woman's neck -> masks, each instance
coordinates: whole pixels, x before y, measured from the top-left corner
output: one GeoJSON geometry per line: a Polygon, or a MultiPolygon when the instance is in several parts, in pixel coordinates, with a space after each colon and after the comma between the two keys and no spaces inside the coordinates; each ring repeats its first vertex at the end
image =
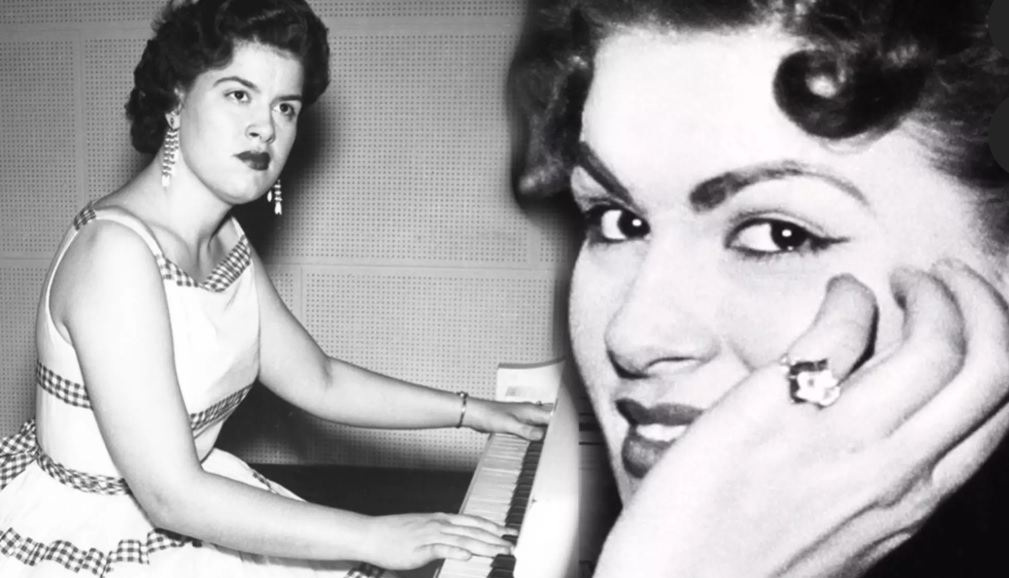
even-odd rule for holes
{"type": "Polygon", "coordinates": [[[174,241],[183,245],[193,254],[206,254],[228,217],[232,207],[214,195],[188,171],[177,171],[165,189],[161,182],[160,156],[156,156],[152,163],[142,171],[128,185],[102,200],[107,204],[124,208],[139,217],[156,231],[160,230],[174,237],[174,241]]]}

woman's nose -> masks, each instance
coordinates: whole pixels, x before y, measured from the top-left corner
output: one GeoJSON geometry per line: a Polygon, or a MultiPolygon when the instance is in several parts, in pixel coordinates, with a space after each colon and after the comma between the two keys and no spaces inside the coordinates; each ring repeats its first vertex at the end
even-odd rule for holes
{"type": "Polygon", "coordinates": [[[256,115],[249,124],[247,130],[247,134],[250,138],[257,139],[266,143],[270,143],[275,139],[276,131],[272,115],[267,111],[266,115],[262,114],[256,115]]]}
{"type": "Polygon", "coordinates": [[[617,372],[624,377],[646,377],[661,371],[676,371],[702,364],[712,359],[718,352],[720,340],[713,327],[713,313],[717,306],[717,295],[712,283],[704,281],[705,273],[697,268],[680,266],[653,253],[645,258],[623,297],[622,303],[607,325],[604,337],[609,357],[617,372]]]}

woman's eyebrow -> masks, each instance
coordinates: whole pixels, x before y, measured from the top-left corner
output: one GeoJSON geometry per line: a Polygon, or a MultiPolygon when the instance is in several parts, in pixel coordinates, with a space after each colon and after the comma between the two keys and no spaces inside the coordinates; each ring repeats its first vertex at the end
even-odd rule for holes
{"type": "Polygon", "coordinates": [[[792,160],[786,160],[757,165],[727,172],[705,181],[694,187],[689,196],[690,205],[697,212],[705,212],[713,210],[739,192],[748,187],[757,183],[797,177],[815,178],[826,182],[841,190],[864,205],[868,204],[865,196],[855,185],[846,179],[821,168],[792,160]]]}
{"type": "MultiPolygon", "coordinates": [[[[261,92],[258,86],[252,82],[239,76],[229,76],[227,77],[223,77],[215,81],[213,85],[215,86],[230,81],[236,82],[250,90],[258,93],[261,92]]],[[[301,94],[292,94],[278,97],[277,100],[290,101],[303,101],[301,94]]]]}
{"type": "Polygon", "coordinates": [[[576,165],[584,170],[601,186],[611,194],[627,204],[632,204],[631,194],[628,190],[613,174],[597,156],[587,142],[580,141],[576,165]]]}
{"type": "Polygon", "coordinates": [[[214,86],[227,82],[231,81],[236,82],[244,86],[250,90],[254,91],[259,92],[259,88],[254,83],[239,76],[228,76],[217,79],[214,83],[214,86]]]}
{"type": "MultiPolygon", "coordinates": [[[[716,208],[745,188],[761,182],[798,177],[814,178],[822,180],[836,187],[864,205],[868,204],[865,195],[850,181],[825,169],[793,160],[785,160],[757,165],[727,172],[707,180],[694,187],[689,196],[690,205],[697,212],[707,212],[716,208]]],[[[628,204],[632,204],[632,196],[630,192],[596,155],[589,144],[583,141],[579,145],[577,165],[587,172],[593,179],[614,196],[628,204]]]]}

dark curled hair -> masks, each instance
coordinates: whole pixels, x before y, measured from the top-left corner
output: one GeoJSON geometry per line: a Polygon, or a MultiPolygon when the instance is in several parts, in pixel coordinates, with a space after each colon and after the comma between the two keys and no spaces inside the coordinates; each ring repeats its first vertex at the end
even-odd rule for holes
{"type": "Polygon", "coordinates": [[[227,66],[230,62],[236,45],[245,42],[261,43],[287,52],[300,61],[304,69],[303,99],[306,106],[313,104],[325,90],[329,82],[329,48],[326,28],[304,0],[184,0],[170,1],[154,24],[155,36],[148,41],[140,61],[134,72],[134,86],[126,106],[127,115],[131,122],[131,138],[134,148],[143,153],[154,154],[160,148],[167,125],[164,115],[178,105],[176,89],[188,89],[199,75],[208,70],[227,66]]]}
{"type": "Polygon", "coordinates": [[[566,189],[581,127],[581,112],[592,80],[594,54],[602,40],[620,29],[633,26],[676,32],[714,31],[773,25],[803,41],[803,48],[782,60],[773,83],[775,97],[784,114],[809,134],[823,139],[838,140],[881,135],[908,119],[921,126],[936,166],[978,191],[980,202],[990,207],[984,214],[992,215],[991,230],[1001,240],[1009,239],[1009,173],[998,167],[986,139],[992,113],[1009,95],[1009,61],[996,50],[988,34],[987,17],[991,0],[533,0],[512,65],[508,84],[516,117],[517,145],[513,169],[516,193],[525,198],[544,197],[566,189]]]}

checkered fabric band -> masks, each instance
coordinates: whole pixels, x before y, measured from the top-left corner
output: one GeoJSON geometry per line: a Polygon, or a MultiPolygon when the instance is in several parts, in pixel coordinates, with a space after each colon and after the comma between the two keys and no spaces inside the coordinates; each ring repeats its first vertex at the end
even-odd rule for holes
{"type": "Polygon", "coordinates": [[[174,283],[180,287],[201,288],[213,292],[222,292],[238,279],[251,262],[251,253],[250,246],[245,236],[242,236],[239,241],[227,256],[201,284],[195,280],[174,263],[162,255],[157,255],[156,257],[163,280],[174,283]]]}
{"type": "Polygon", "coordinates": [[[112,575],[117,566],[126,563],[141,564],[145,565],[150,564],[150,556],[158,551],[190,545],[197,547],[202,546],[199,541],[158,529],[151,530],[144,539],[133,539],[121,540],[114,550],[103,552],[93,548],[85,549],[78,547],[67,541],[61,540],[45,543],[22,536],[10,527],[0,535],[0,552],[5,556],[16,559],[27,566],[36,566],[45,561],[52,561],[75,573],[85,573],[101,578],[112,575]]]}
{"type": "Polygon", "coordinates": [[[276,493],[271,482],[267,478],[257,471],[250,468],[251,471],[254,478],[266,489],[273,493],[276,493]]]}
{"type": "Polygon", "coordinates": [[[65,379],[46,367],[41,362],[37,362],[36,369],[36,382],[39,387],[63,401],[76,407],[91,409],[91,405],[85,387],[81,384],[65,379]]]}
{"type": "MultiPolygon", "coordinates": [[[[81,491],[106,495],[118,495],[131,493],[125,480],[121,478],[86,473],[65,467],[40,450],[37,444],[36,425],[33,419],[24,424],[18,434],[0,440],[0,491],[33,462],[37,462],[42,470],[55,480],[81,491]]],[[[37,379],[39,386],[49,393],[74,406],[91,409],[84,386],[65,379],[38,363],[37,368],[37,379]]],[[[189,414],[191,428],[195,432],[230,416],[251,390],[251,385],[224,398],[203,411],[189,414]]]]}
{"type": "Polygon", "coordinates": [[[34,420],[30,420],[23,425],[18,433],[0,440],[0,490],[2,490],[34,461],[37,453],[36,432],[34,420]]]}
{"type": "Polygon", "coordinates": [[[105,495],[121,495],[131,493],[125,481],[121,478],[90,474],[71,469],[63,466],[41,451],[37,443],[35,420],[29,420],[22,427],[18,434],[3,439],[0,443],[0,491],[4,488],[33,462],[37,462],[42,470],[55,480],[80,491],[105,495]]]}
{"type": "Polygon", "coordinates": [[[84,226],[95,218],[96,215],[90,203],[75,217],[73,223],[74,228],[79,231],[84,226]]]}
{"type": "MultiPolygon", "coordinates": [[[[36,380],[39,387],[63,401],[73,406],[91,410],[91,405],[84,385],[66,379],[44,366],[41,362],[37,362],[36,369],[36,380]]],[[[202,411],[189,414],[190,424],[193,431],[197,431],[210,424],[229,416],[245,398],[251,389],[251,384],[219,401],[202,411]]]]}
{"type": "Polygon", "coordinates": [[[90,474],[62,466],[42,451],[38,449],[36,459],[41,469],[51,477],[63,484],[83,492],[107,495],[123,495],[131,493],[125,479],[108,476],[90,474]]]}
{"type": "Polygon", "coordinates": [[[235,411],[248,394],[251,389],[250,385],[230,395],[201,412],[189,414],[191,429],[195,432],[199,431],[206,426],[226,418],[235,411]]]}
{"type": "MultiPolygon", "coordinates": [[[[251,262],[251,247],[246,237],[243,235],[224,260],[216,266],[212,273],[201,284],[195,280],[161,253],[157,252],[155,256],[163,281],[170,282],[181,287],[200,288],[213,292],[222,292],[232,285],[241,275],[251,262]]],[[[73,224],[78,231],[98,217],[95,211],[89,203],[74,219],[73,224]]]]}

